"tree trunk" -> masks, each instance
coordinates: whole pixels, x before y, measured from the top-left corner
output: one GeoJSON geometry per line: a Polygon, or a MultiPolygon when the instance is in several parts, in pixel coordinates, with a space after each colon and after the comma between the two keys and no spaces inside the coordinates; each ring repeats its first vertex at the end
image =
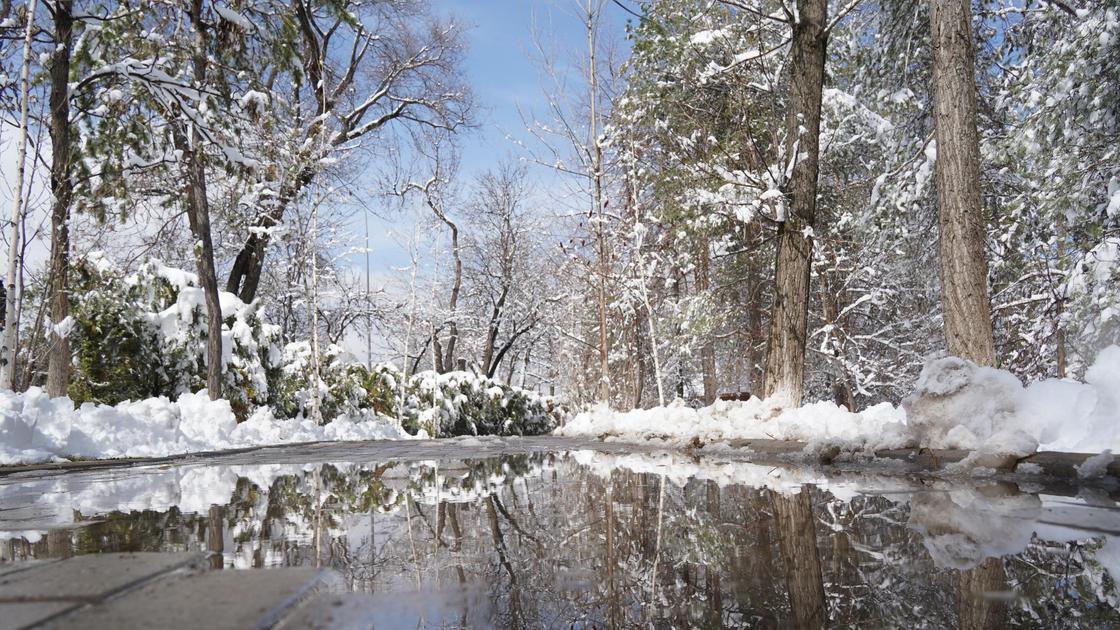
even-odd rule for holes
{"type": "Polygon", "coordinates": [[[71,359],[67,334],[59,334],[58,325],[68,317],[67,279],[69,268],[70,241],[69,226],[73,188],[71,178],[72,153],[69,101],[69,82],[73,27],[72,0],[59,0],[54,7],[55,45],[50,72],[50,130],[52,153],[51,186],[53,198],[49,285],[50,320],[53,325],[49,334],[47,392],[51,397],[66,396],[69,383],[71,359]]]}
{"type": "Polygon", "coordinates": [[[455,354],[458,338],[457,314],[459,296],[462,283],[462,266],[458,226],[430,200],[429,205],[438,217],[451,230],[451,243],[454,266],[454,278],[449,301],[449,333],[444,357],[442,362],[444,370],[453,370],[455,365],[455,354]]]}
{"type": "MultiPolygon", "coordinates": [[[[215,400],[222,396],[222,317],[214,262],[202,137],[197,128],[192,126],[189,138],[180,126],[175,135],[176,148],[182,152],[182,164],[184,168],[185,194],[189,224],[196,241],[194,248],[199,279],[205,300],[208,324],[206,361],[207,365],[207,388],[210,399],[215,400]]],[[[194,49],[192,61],[196,81],[201,84],[205,81],[207,66],[205,51],[206,26],[202,19],[201,0],[191,0],[190,19],[194,34],[194,49]]]]}
{"type": "Polygon", "coordinates": [[[951,354],[988,366],[995,365],[990,302],[987,289],[987,264],[985,254],[985,234],[980,185],[980,159],[977,126],[977,99],[974,72],[975,54],[972,36],[969,0],[930,0],[930,17],[933,54],[933,83],[936,149],[936,178],[939,213],[939,258],[946,341],[951,354]]]}
{"type": "MultiPolygon", "coordinates": [[[[719,393],[719,385],[716,370],[715,350],[711,337],[711,331],[706,337],[701,348],[701,363],[703,390],[703,400],[706,405],[712,404],[716,399],[719,393]]],[[[711,284],[710,273],[710,250],[708,239],[704,238],[701,247],[697,277],[697,293],[706,294],[710,289],[711,284]]]]}
{"type": "Polygon", "coordinates": [[[784,192],[789,202],[785,220],[779,224],[775,265],[775,293],[767,340],[767,351],[763,395],[780,405],[799,405],[803,394],[804,365],[813,241],[811,231],[815,222],[818,170],[820,116],[827,36],[827,0],[806,0],[794,6],[799,13],[792,26],[791,77],[788,103],[786,157],[795,160],[790,179],[784,192]]]}
{"type": "Polygon", "coordinates": [[[595,220],[595,234],[597,258],[597,312],[599,323],[598,335],[599,377],[597,396],[600,401],[611,401],[611,388],[609,366],[610,345],[607,327],[608,310],[607,287],[608,266],[604,225],[606,219],[604,215],[602,171],[603,154],[598,135],[598,86],[595,29],[597,10],[592,0],[586,2],[586,31],[588,47],[588,79],[590,112],[589,117],[588,149],[591,157],[588,173],[592,190],[591,220],[595,220]]]}
{"type": "Polygon", "coordinates": [[[266,229],[251,234],[233,262],[226,282],[226,291],[237,295],[246,305],[255,299],[263,271],[265,257],[270,239],[268,229],[280,224],[286,209],[311,182],[314,178],[316,172],[308,167],[299,172],[291,185],[282,187],[275,203],[267,214],[259,220],[257,226],[266,229]]]}
{"type": "Polygon", "coordinates": [[[212,570],[218,570],[224,568],[224,518],[222,505],[210,505],[207,522],[207,550],[209,554],[209,565],[212,570]]]}
{"type": "Polygon", "coordinates": [[[958,627],[964,630],[975,630],[1004,627],[1007,623],[1007,601],[999,596],[993,597],[993,594],[1003,595],[1008,589],[1005,569],[1001,558],[987,558],[979,565],[973,568],[960,571],[958,578],[958,627]]]}
{"type": "MultiPolygon", "coordinates": [[[[746,353],[746,383],[737,382],[740,391],[747,391],[756,396],[761,396],[763,389],[763,374],[760,366],[764,364],[764,356],[760,356],[759,348],[761,343],[765,341],[765,332],[763,328],[763,311],[761,306],[764,296],[760,269],[753,256],[747,262],[747,273],[748,289],[745,296],[746,302],[747,330],[745,336],[748,345],[746,353]]],[[[748,229],[753,241],[758,226],[748,225],[748,229]]]]}
{"type": "Polygon", "coordinates": [[[21,98],[20,131],[17,153],[17,175],[11,219],[8,264],[5,286],[4,330],[0,344],[0,388],[13,389],[15,384],[16,360],[18,355],[19,295],[17,284],[18,273],[22,262],[20,255],[20,228],[23,219],[25,194],[24,187],[28,135],[29,79],[35,16],[37,1],[32,0],[27,11],[27,21],[21,66],[20,91],[21,98]]]}
{"type": "Polygon", "coordinates": [[[821,566],[815,531],[815,518],[812,512],[810,486],[803,486],[798,494],[790,496],[771,491],[772,504],[782,557],[792,616],[793,627],[800,629],[823,628],[827,619],[827,614],[821,566]]]}
{"type": "Polygon", "coordinates": [[[510,288],[503,277],[502,289],[497,301],[493,305],[485,339],[481,366],[484,373],[488,376],[492,376],[501,357],[495,359],[495,355],[498,333],[505,313],[504,307],[510,288]]]}

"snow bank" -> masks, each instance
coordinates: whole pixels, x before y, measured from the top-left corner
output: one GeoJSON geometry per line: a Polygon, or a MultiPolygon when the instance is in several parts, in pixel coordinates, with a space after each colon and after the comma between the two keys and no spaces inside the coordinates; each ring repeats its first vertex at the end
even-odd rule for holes
{"type": "Polygon", "coordinates": [[[965,360],[951,357],[932,361],[923,368],[912,395],[903,401],[907,422],[918,444],[932,448],[956,448],[1023,455],[1036,450],[1097,453],[1120,446],[1120,346],[1110,346],[1102,351],[1087,372],[1083,383],[1069,379],[1047,379],[1025,386],[1009,372],[978,366],[965,360]]]}
{"type": "Polygon", "coordinates": [[[820,402],[793,409],[777,410],[764,400],[753,398],[745,402],[717,401],[711,406],[699,409],[689,408],[679,399],[669,406],[625,412],[616,412],[602,406],[578,415],[554,433],[567,436],[617,436],[632,439],[663,439],[680,442],[698,439],[704,442],[717,442],[735,439],[772,439],[834,444],[853,450],[872,450],[905,446],[910,440],[903,412],[886,403],[874,406],[860,413],[853,413],[832,403],[820,402]]]}
{"type": "Polygon", "coordinates": [[[194,452],[309,441],[411,438],[392,420],[371,414],[356,418],[342,415],[322,427],[307,419],[275,419],[269,409],[261,408],[247,421],[238,426],[228,400],[211,401],[205,393],[184,393],[175,401],[160,397],[110,406],[87,403],[75,410],[69,398],[50,398],[37,386],[24,393],[0,391],[0,465],[58,460],[63,457],[107,458],[122,457],[155,457],[194,452]]]}
{"type": "Polygon", "coordinates": [[[965,449],[977,452],[965,466],[983,466],[1006,457],[1019,458],[1039,450],[1098,453],[1109,449],[1120,453],[1120,345],[1103,350],[1083,381],[1048,379],[1025,386],[1011,373],[952,357],[934,360],[925,366],[911,395],[897,408],[885,402],[855,414],[830,402],[818,402],[790,409],[757,398],[745,402],[719,401],[704,409],[690,409],[680,400],[666,407],[620,412],[601,406],[580,414],[554,433],[566,436],[598,436],[642,440],[659,439],[682,443],[696,439],[708,443],[737,439],[771,439],[807,442],[811,450],[829,445],[855,451],[921,446],[938,449],[965,449]]]}

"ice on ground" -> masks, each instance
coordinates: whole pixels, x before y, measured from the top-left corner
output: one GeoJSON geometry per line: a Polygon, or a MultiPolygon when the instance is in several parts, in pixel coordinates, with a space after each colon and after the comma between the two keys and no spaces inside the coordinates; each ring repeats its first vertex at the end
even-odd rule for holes
{"type": "Polygon", "coordinates": [[[856,413],[827,401],[789,408],[770,400],[720,401],[701,409],[692,409],[679,400],[665,407],[619,412],[601,405],[574,417],[554,433],[559,435],[609,437],[633,440],[666,440],[680,444],[697,439],[706,444],[738,439],[769,439],[807,442],[810,450],[839,447],[844,450],[869,452],[886,448],[919,447],[974,451],[958,468],[999,468],[1039,450],[1097,453],[1109,449],[1120,452],[1120,345],[1103,349],[1083,381],[1048,379],[1025,386],[1011,373],[952,357],[934,360],[925,366],[912,393],[899,408],[885,402],[856,413]]]}
{"type": "Polygon", "coordinates": [[[268,408],[261,408],[246,422],[238,424],[227,400],[211,401],[205,393],[184,393],[175,401],[160,397],[110,406],[87,403],[76,409],[68,398],[50,398],[41,388],[33,387],[23,394],[0,390],[0,465],[41,462],[70,457],[103,458],[126,457],[155,457],[197,452],[299,442],[410,438],[394,420],[370,414],[356,418],[341,416],[322,426],[309,419],[276,419],[268,408]]]}

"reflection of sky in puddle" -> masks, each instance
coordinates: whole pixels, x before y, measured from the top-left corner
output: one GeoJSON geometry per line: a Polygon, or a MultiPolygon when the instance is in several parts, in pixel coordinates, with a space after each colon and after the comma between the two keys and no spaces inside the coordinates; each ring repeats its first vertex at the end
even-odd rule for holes
{"type": "Polygon", "coordinates": [[[994,605],[1014,622],[1030,625],[1115,625],[1120,597],[1114,577],[1120,569],[1120,510],[1108,496],[1087,494],[1075,497],[1028,493],[1010,482],[916,479],[896,475],[846,474],[663,454],[615,455],[578,451],[470,460],[321,464],[190,465],[106,470],[5,479],[0,484],[0,559],[7,562],[77,553],[124,550],[220,552],[224,567],[328,566],[337,572],[339,592],[350,592],[339,611],[376,610],[383,623],[415,626],[417,621],[457,625],[678,624],[783,624],[802,621],[790,612],[821,597],[832,624],[950,625],[965,614],[963,592],[987,592],[981,621],[994,605]]]}

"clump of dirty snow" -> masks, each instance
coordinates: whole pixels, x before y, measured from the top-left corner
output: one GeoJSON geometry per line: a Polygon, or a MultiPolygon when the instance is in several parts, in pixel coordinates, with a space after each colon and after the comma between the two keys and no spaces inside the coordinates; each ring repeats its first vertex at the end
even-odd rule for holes
{"type": "Polygon", "coordinates": [[[163,397],[123,402],[114,406],[86,403],[75,409],[68,398],[50,398],[41,388],[33,387],[23,394],[0,390],[0,465],[41,462],[74,457],[97,458],[148,457],[286,443],[335,440],[401,439],[410,437],[393,420],[368,413],[361,417],[341,416],[322,426],[307,418],[276,419],[268,408],[261,408],[247,421],[238,425],[228,400],[209,400],[205,392],[183,394],[173,401],[163,397]]]}
{"type": "Polygon", "coordinates": [[[1092,479],[1101,477],[1105,475],[1109,466],[1115,458],[1111,450],[1106,449],[1102,452],[1087,459],[1080,465],[1075,467],[1079,478],[1086,479],[1092,479]]]}
{"type": "Polygon", "coordinates": [[[1020,430],[1011,428],[1003,428],[987,437],[974,447],[960,447],[964,448],[972,448],[971,452],[962,460],[946,467],[947,471],[952,473],[965,472],[976,475],[985,473],[1008,472],[1015,470],[1019,460],[1036,452],[1039,445],[1038,440],[1020,430]]]}
{"type": "Polygon", "coordinates": [[[956,448],[1019,456],[1042,450],[1094,453],[1120,445],[1120,346],[1110,346],[1100,353],[1095,363],[1087,370],[1084,383],[1068,379],[1045,379],[1025,386],[1009,372],[977,365],[967,360],[951,357],[932,361],[923,368],[912,395],[903,400],[907,424],[919,444],[931,448],[956,448]]]}
{"type": "Polygon", "coordinates": [[[990,436],[1010,434],[1016,426],[1018,400],[1023,388],[1021,383],[1009,372],[977,365],[969,361],[955,357],[949,357],[929,362],[923,367],[912,394],[903,401],[908,427],[922,446],[937,449],[977,449],[990,436]]]}

